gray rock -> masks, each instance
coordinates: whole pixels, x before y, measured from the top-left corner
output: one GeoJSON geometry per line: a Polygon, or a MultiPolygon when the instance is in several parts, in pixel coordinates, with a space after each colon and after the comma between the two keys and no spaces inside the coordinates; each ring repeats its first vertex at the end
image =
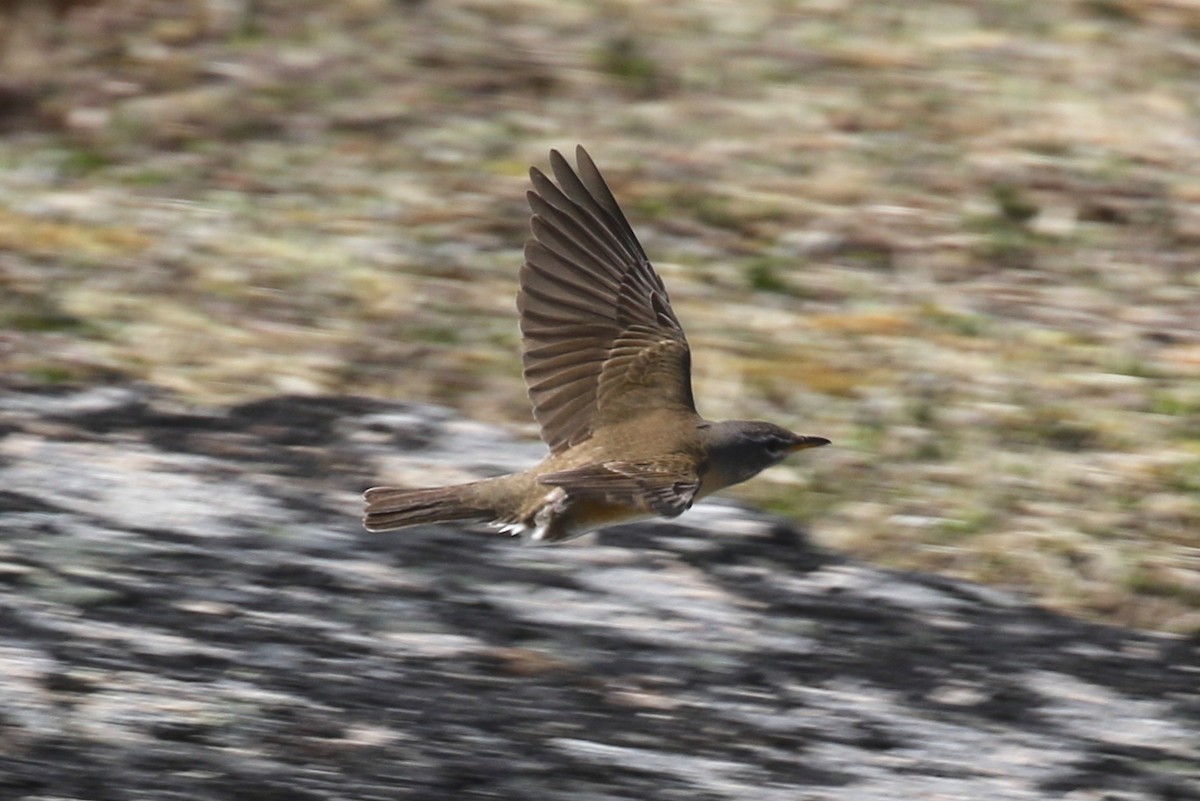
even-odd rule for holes
{"type": "Polygon", "coordinates": [[[279,397],[228,409],[192,409],[146,386],[76,390],[13,389],[0,399],[0,799],[90,799],[670,799],[1200,799],[1200,643],[1072,621],[998,592],[943,578],[875,569],[815,549],[789,524],[720,502],[703,504],[680,520],[613,528],[580,547],[529,549],[496,534],[446,525],[371,536],[358,526],[358,493],[390,466],[413,474],[435,467],[477,474],[520,467],[537,459],[538,448],[432,408],[348,398],[279,397]]]}

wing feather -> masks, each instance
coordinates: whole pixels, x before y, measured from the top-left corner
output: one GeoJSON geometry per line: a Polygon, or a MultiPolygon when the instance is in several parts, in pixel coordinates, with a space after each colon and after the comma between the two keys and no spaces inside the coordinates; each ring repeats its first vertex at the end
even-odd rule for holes
{"type": "Polygon", "coordinates": [[[530,171],[533,190],[528,193],[533,238],[526,246],[518,299],[523,339],[524,373],[543,438],[555,453],[588,439],[597,427],[657,409],[674,408],[695,414],[690,381],[690,354],[685,336],[662,283],[593,161],[581,147],[576,150],[578,174],[557,150],[549,157],[555,182],[536,168],[530,171]]]}
{"type": "Polygon", "coordinates": [[[701,483],[694,461],[682,456],[675,456],[652,461],[610,461],[547,474],[539,477],[539,483],[563,488],[570,496],[577,498],[592,498],[646,512],[671,517],[676,516],[691,507],[701,483]]]}

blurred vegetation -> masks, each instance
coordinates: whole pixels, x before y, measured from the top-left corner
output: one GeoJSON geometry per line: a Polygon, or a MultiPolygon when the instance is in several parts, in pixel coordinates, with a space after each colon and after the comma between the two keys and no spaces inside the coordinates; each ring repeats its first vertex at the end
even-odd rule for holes
{"type": "Polygon", "coordinates": [[[736,4],[445,0],[94,0],[88,3],[11,1],[0,6],[0,370],[37,381],[149,380],[206,403],[290,392],[345,392],[450,403],[472,416],[533,430],[521,382],[513,296],[528,213],[523,200],[528,164],[545,167],[547,149],[584,143],[601,164],[665,279],[694,347],[697,396],[707,416],[767,417],[836,442],[739,489],[739,496],[804,521],[818,542],[897,566],[938,570],[1028,592],[1045,604],[1103,620],[1183,632],[1200,632],[1200,161],[1200,6],[1167,0],[968,3],[750,2],[736,4]]]}

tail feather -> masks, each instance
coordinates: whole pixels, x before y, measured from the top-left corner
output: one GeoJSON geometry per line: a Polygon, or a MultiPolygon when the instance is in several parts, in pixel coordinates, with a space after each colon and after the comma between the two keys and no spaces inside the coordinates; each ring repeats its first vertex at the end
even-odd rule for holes
{"type": "Polygon", "coordinates": [[[471,484],[446,487],[419,489],[407,489],[388,487],[375,487],[365,491],[366,511],[363,521],[365,529],[374,532],[380,532],[414,525],[462,520],[486,520],[493,516],[490,510],[473,503],[469,489],[471,484]]]}

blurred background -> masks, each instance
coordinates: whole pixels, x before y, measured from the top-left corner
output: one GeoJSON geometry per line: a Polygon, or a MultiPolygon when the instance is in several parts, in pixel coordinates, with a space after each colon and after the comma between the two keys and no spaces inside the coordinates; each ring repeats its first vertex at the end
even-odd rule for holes
{"type": "Polygon", "coordinates": [[[27,382],[81,384],[145,380],[203,404],[290,394],[351,394],[443,404],[536,438],[520,374],[514,293],[528,221],[527,167],[547,167],[547,150],[584,144],[599,163],[665,281],[692,343],[699,410],[708,417],[762,417],[835,441],[734,491],[737,497],[800,521],[818,544],[883,564],[941,572],[1024,592],[1046,605],[1098,620],[1173,632],[1200,632],[1200,9],[1196,0],[1078,0],[1062,2],[604,2],[421,0],[6,0],[0,7],[0,371],[27,382]]]}

